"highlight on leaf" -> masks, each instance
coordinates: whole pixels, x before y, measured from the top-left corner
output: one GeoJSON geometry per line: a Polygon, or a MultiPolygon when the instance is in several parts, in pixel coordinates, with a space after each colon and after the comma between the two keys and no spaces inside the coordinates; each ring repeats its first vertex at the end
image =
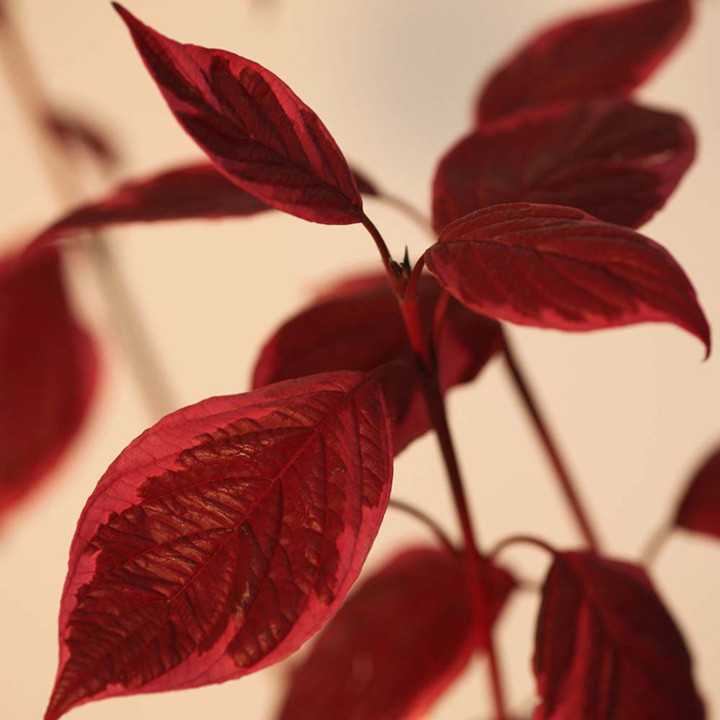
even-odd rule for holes
{"type": "Polygon", "coordinates": [[[691,23],[693,0],[645,0],[632,4],[603,10],[552,25],[531,38],[494,72],[480,94],[477,106],[478,123],[495,120],[539,107],[602,95],[629,96],[635,88],[648,79],[682,40],[691,23]]]}
{"type": "MultiPolygon", "coordinates": [[[[278,714],[278,720],[401,720],[422,716],[462,673],[478,644],[464,564],[460,554],[431,547],[414,547],[399,554],[366,579],[351,595],[337,614],[320,633],[307,657],[299,663],[292,674],[289,687],[278,714]]],[[[501,567],[491,566],[493,622],[497,619],[515,584],[511,575],[501,567]]]]}
{"type": "Polygon", "coordinates": [[[679,527],[716,538],[720,538],[720,449],[716,449],[707,457],[699,468],[695,471],[678,507],[675,518],[674,524],[679,527]]]}
{"type": "Polygon", "coordinates": [[[663,206],[695,158],[695,139],[692,129],[682,117],[615,99],[596,99],[557,107],[500,122],[482,125],[459,142],[441,160],[435,176],[433,188],[433,226],[439,231],[450,222],[471,212],[491,205],[521,201],[576,207],[602,220],[631,227],[639,227],[663,206]]]}
{"type": "Polygon", "coordinates": [[[710,330],[691,283],[680,266],[666,250],[656,243],[630,229],[601,221],[575,208],[523,203],[494,206],[471,213],[445,227],[440,234],[438,242],[426,251],[424,257],[428,267],[444,288],[465,305],[478,313],[523,325],[572,331],[588,331],[645,322],[670,322],[686,330],[702,341],[710,353],[710,330]]]}
{"type": "Polygon", "coordinates": [[[362,221],[362,200],[352,173],[341,151],[317,115],[297,97],[283,81],[259,64],[226,51],[179,43],[163,36],[141,22],[117,3],[113,4],[130,31],[138,50],[176,119],[222,172],[243,189],[269,205],[307,220],[328,224],[350,224],[362,221]]]}
{"type": "MultiPolygon", "coordinates": [[[[210,162],[202,161],[183,165],[149,176],[123,183],[101,199],[81,205],[58,220],[41,233],[34,242],[34,247],[81,232],[129,223],[192,219],[213,219],[233,217],[247,217],[272,209],[268,204],[243,190],[225,176],[210,162]]],[[[369,179],[355,171],[356,184],[364,195],[375,195],[378,191],[369,179]]]]}
{"type": "Polygon", "coordinates": [[[0,416],[0,518],[51,473],[74,441],[86,416],[97,385],[97,353],[93,341],[74,316],[65,285],[59,252],[53,249],[29,258],[15,252],[0,258],[0,416]]]}
{"type": "Polygon", "coordinates": [[[639,720],[704,720],[705,711],[692,679],[692,662],[681,634],[642,567],[585,552],[563,552],[556,555],[543,587],[543,597],[537,625],[536,646],[533,663],[540,700],[534,720],[565,720],[569,718],[611,718],[639,720]]]}
{"type": "MultiPolygon", "coordinates": [[[[284,323],[266,343],[255,365],[252,382],[254,388],[280,381],[321,372],[341,370],[376,371],[381,382],[391,422],[394,454],[433,427],[426,409],[415,360],[395,295],[384,272],[352,276],[327,290],[308,307],[284,323]]],[[[447,309],[437,348],[437,358],[441,388],[445,392],[454,386],[472,381],[503,344],[499,323],[477,315],[451,299],[447,309]]],[[[436,280],[426,274],[419,283],[419,304],[421,317],[429,340],[432,330],[433,314],[441,292],[436,280]]]]}
{"type": "Polygon", "coordinates": [[[60,667],[45,720],[54,720],[76,705],[104,697],[193,687],[237,678],[277,662],[298,648],[335,613],[359,572],[380,525],[389,499],[392,470],[389,429],[378,381],[364,373],[326,373],[244,394],[212,398],[168,415],[132,442],[106,471],[82,513],[72,547],[60,615],[60,667]]]}

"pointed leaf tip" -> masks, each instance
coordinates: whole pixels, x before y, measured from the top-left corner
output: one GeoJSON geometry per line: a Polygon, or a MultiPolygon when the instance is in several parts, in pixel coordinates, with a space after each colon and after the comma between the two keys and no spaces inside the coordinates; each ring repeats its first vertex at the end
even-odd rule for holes
{"type": "Polygon", "coordinates": [[[440,234],[438,242],[425,252],[426,265],[445,289],[475,312],[522,325],[579,332],[650,322],[670,322],[686,330],[702,341],[710,353],[710,329],[691,282],[679,264],[664,247],[628,228],[601,221],[575,208],[527,203],[512,203],[505,205],[496,205],[470,213],[447,225],[440,234]]]}
{"type": "Polygon", "coordinates": [[[285,658],[335,614],[361,569],[378,530],[389,499],[392,470],[389,430],[379,383],[369,374],[344,372],[318,375],[240,395],[212,398],[170,414],[131,443],[105,473],[83,511],[71,550],[71,561],[60,611],[60,666],[46,719],[55,720],[70,708],[103,697],[194,687],[241,677],[285,658]]]}
{"type": "Polygon", "coordinates": [[[355,224],[362,220],[362,199],[354,176],[337,144],[318,116],[281,79],[259,64],[230,52],[177,42],[153,30],[120,6],[116,5],[148,70],[178,122],[221,172],[240,187],[271,206],[306,220],[326,224],[355,224]]]}

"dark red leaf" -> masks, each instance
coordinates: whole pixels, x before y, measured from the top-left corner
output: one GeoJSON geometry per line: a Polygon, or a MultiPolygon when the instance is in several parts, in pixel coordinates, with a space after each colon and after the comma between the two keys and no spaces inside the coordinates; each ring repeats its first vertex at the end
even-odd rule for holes
{"type": "MultiPolygon", "coordinates": [[[[395,296],[384,273],[355,276],[328,290],[309,307],[286,322],[267,342],[256,364],[252,384],[255,388],[282,380],[335,370],[354,370],[371,371],[383,366],[379,373],[391,420],[395,455],[432,427],[425,406],[412,352],[395,296]]],[[[442,332],[438,355],[441,385],[444,392],[456,385],[472,381],[502,344],[501,331],[497,323],[470,312],[454,301],[450,302],[442,332]]],[[[425,275],[420,285],[420,311],[429,335],[433,313],[440,291],[434,279],[425,275]]]]}
{"type": "MultiPolygon", "coordinates": [[[[405,551],[367,579],[351,596],[322,632],[307,658],[293,673],[291,684],[279,715],[280,720],[401,720],[422,715],[462,672],[476,647],[476,638],[463,561],[459,555],[443,550],[421,547],[405,551]]],[[[493,580],[497,594],[494,613],[496,619],[514,585],[512,577],[500,568],[493,567],[493,580]]]]}
{"type": "Polygon", "coordinates": [[[594,100],[538,112],[515,119],[482,126],[459,142],[441,161],[434,180],[433,224],[438,231],[450,222],[473,211],[490,205],[520,201],[576,207],[602,220],[632,227],[640,226],[662,207],[694,159],[695,141],[692,129],[681,116],[645,108],[620,100],[594,100]]]}
{"type": "Polygon", "coordinates": [[[650,0],[620,7],[614,7],[553,25],[533,37],[495,71],[481,93],[477,109],[478,121],[483,122],[505,117],[532,108],[570,100],[588,99],[602,94],[627,96],[656,70],[684,36],[691,22],[693,0],[650,0]]]}
{"type": "MultiPolygon", "coordinates": [[[[102,199],[82,205],[63,217],[45,230],[35,241],[35,246],[43,245],[53,240],[82,231],[96,229],[119,224],[201,218],[245,217],[273,209],[265,203],[228,180],[211,162],[198,162],[170,169],[159,174],[123,183],[102,199]]],[[[355,177],[362,194],[370,195],[377,194],[377,190],[368,179],[356,172],[355,177]]]]}
{"type": "Polygon", "coordinates": [[[362,200],[349,167],[332,137],[315,113],[300,100],[284,82],[258,64],[225,51],[178,43],[161,35],[142,23],[117,3],[112,3],[126,23],[145,63],[178,121],[219,169],[242,188],[272,206],[307,220],[329,224],[352,224],[362,220],[362,200]]]}
{"type": "Polygon", "coordinates": [[[544,585],[542,604],[538,620],[534,665],[540,700],[534,720],[702,720],[706,715],[692,679],[691,659],[679,631],[642,568],[627,563],[611,560],[586,552],[566,552],[557,555],[544,585]]]}
{"type": "Polygon", "coordinates": [[[54,468],[78,433],[96,387],[97,355],[91,339],[74,318],[64,284],[59,254],[55,249],[28,258],[15,254],[0,259],[0,409],[0,435],[2,442],[0,453],[0,516],[37,486],[54,468]]]}
{"type": "Polygon", "coordinates": [[[675,519],[675,525],[720,539],[720,450],[715,450],[694,473],[688,488],[679,506],[675,519]]]}
{"type": "Polygon", "coordinates": [[[586,331],[644,322],[671,322],[697,336],[710,352],[710,331],[691,284],[681,267],[664,248],[632,230],[600,221],[579,210],[564,207],[519,203],[495,206],[474,212],[446,226],[435,244],[424,254],[428,267],[444,287],[469,308],[486,315],[524,325],[573,331],[586,331]]]}
{"type": "Polygon", "coordinates": [[[60,669],[45,720],[54,720],[75,705],[104,697],[191,687],[237,678],[277,662],[295,650],[334,614],[358,574],[376,534],[388,502],[392,472],[389,431],[378,382],[362,373],[332,373],[284,383],[241,395],[213,398],[170,414],[130,444],[105,473],[83,511],[72,546],[60,617],[60,669]]]}
{"type": "Polygon", "coordinates": [[[100,164],[109,169],[114,169],[120,161],[120,155],[117,149],[107,135],[92,122],[86,118],[79,116],[57,111],[51,109],[47,113],[45,120],[45,127],[54,139],[62,146],[71,151],[77,148],[88,153],[100,164]]]}

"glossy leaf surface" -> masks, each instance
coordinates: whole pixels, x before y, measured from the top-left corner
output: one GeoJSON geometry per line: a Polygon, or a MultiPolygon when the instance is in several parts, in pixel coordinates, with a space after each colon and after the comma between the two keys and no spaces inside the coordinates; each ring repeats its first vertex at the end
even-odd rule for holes
{"type": "Polygon", "coordinates": [[[72,547],[60,618],[60,669],[45,720],[53,720],[75,705],[108,696],[193,687],[240,677],[279,661],[295,650],[334,614],[358,574],[376,534],[388,501],[392,471],[389,431],[378,382],[362,373],[332,373],[276,385],[242,395],[213,398],[170,414],[130,444],[105,473],[83,511],[72,547]]]}
{"type": "MultiPolygon", "coordinates": [[[[395,296],[384,273],[353,277],[328,290],[310,306],[286,322],[267,342],[255,366],[252,384],[255,388],[282,380],[335,370],[354,370],[371,371],[382,367],[379,373],[392,424],[394,453],[398,453],[412,441],[431,428],[415,366],[415,362],[395,296]]],[[[500,328],[497,323],[472,313],[455,301],[450,301],[441,335],[438,357],[441,386],[444,391],[473,379],[502,344],[500,328]]],[[[420,285],[420,313],[429,337],[434,309],[441,290],[431,277],[425,276],[420,285]]]]}
{"type": "Polygon", "coordinates": [[[693,476],[678,509],[675,519],[675,525],[692,531],[702,533],[720,539],[720,450],[715,450],[696,471],[693,476]]]}
{"type": "MultiPolygon", "coordinates": [[[[100,200],[84,204],[66,215],[45,230],[35,241],[36,245],[83,231],[130,223],[191,219],[208,219],[250,216],[273,208],[239,187],[224,176],[211,162],[197,162],[167,170],[161,173],[124,183],[100,200]]],[[[354,173],[360,191],[367,195],[377,194],[377,190],[369,180],[360,174],[354,173]]]]}
{"type": "Polygon", "coordinates": [[[613,7],[553,25],[533,37],[495,71],[483,89],[478,102],[477,115],[480,122],[494,120],[536,107],[606,95],[627,96],[655,71],[685,35],[691,21],[692,0],[650,0],[618,7],[613,7]]]}
{"type": "Polygon", "coordinates": [[[644,571],[640,567],[582,552],[568,552],[557,554],[543,588],[543,599],[538,621],[534,665],[540,700],[534,720],[701,720],[706,716],[693,682],[690,656],[680,633],[644,571]]]}
{"type": "Polygon", "coordinates": [[[595,100],[526,115],[521,119],[483,125],[459,142],[441,161],[434,180],[433,223],[438,231],[450,222],[473,211],[490,205],[522,201],[576,207],[602,220],[637,228],[662,207],[694,159],[695,143],[693,131],[684,119],[674,114],[656,111],[619,100],[595,100]]]}
{"type": "Polygon", "coordinates": [[[127,25],[146,65],[178,121],[218,168],[243,189],[270,205],[307,220],[329,224],[349,224],[359,222],[362,216],[362,200],[353,176],[339,148],[319,118],[276,76],[258,64],[225,51],[178,43],[152,30],[115,2],[115,7],[127,25]]]}
{"type": "Polygon", "coordinates": [[[97,357],[93,342],[74,317],[66,290],[58,251],[52,250],[28,258],[13,254],[0,259],[0,409],[0,439],[0,517],[52,471],[78,433],[96,387],[97,357]]]}
{"type": "MultiPolygon", "coordinates": [[[[309,655],[295,670],[279,716],[280,720],[401,720],[422,715],[462,672],[476,647],[476,638],[462,557],[447,550],[419,547],[401,553],[362,583],[319,636],[309,655]]],[[[497,594],[492,604],[496,619],[513,586],[511,575],[499,568],[492,568],[493,583],[497,594]]]]}
{"type": "Polygon", "coordinates": [[[469,308],[492,317],[524,325],[573,331],[586,331],[644,322],[671,322],[695,335],[710,349],[710,331],[691,284],[681,267],[664,248],[632,230],[600,221],[579,210],[563,207],[519,203],[495,206],[474,212],[444,227],[437,242],[425,254],[427,266],[445,288],[469,308]]]}

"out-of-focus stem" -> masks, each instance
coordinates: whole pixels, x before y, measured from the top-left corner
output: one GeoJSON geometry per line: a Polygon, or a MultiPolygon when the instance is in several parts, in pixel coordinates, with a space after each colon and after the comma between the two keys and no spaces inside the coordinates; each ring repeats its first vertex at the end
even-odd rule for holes
{"type": "Polygon", "coordinates": [[[453,551],[455,550],[454,546],[440,525],[426,513],[415,506],[406,502],[392,498],[389,502],[389,506],[417,519],[425,525],[432,531],[443,546],[447,549],[453,551]]]}
{"type": "MultiPolygon", "coordinates": [[[[60,148],[46,127],[46,118],[50,103],[32,57],[7,9],[0,25],[0,57],[20,109],[23,114],[49,181],[59,200],[65,204],[77,203],[83,196],[81,180],[75,170],[71,157],[60,148]]],[[[156,419],[176,407],[158,360],[153,353],[149,333],[145,330],[140,314],[134,304],[107,242],[97,233],[86,246],[96,272],[114,322],[122,338],[126,355],[149,411],[156,419]]]]}

